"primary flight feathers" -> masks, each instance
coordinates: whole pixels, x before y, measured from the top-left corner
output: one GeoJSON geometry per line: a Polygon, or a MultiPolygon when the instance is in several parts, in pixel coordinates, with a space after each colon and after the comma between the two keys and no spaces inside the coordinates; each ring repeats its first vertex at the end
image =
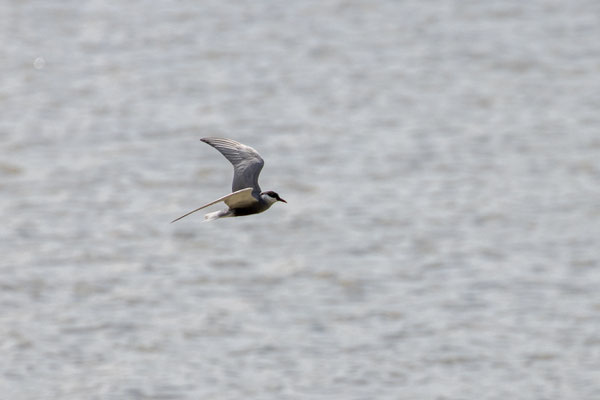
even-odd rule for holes
{"type": "Polygon", "coordinates": [[[277,201],[287,202],[276,193],[272,191],[261,192],[258,182],[258,178],[264,165],[264,161],[255,149],[230,139],[208,137],[200,139],[218,150],[234,166],[234,175],[232,185],[232,193],[200,207],[172,221],[175,222],[197,211],[220,202],[224,202],[230,208],[213,213],[206,214],[204,219],[211,220],[226,217],[233,217],[260,213],[266,210],[277,201]]]}
{"type": "Polygon", "coordinates": [[[232,192],[250,187],[254,188],[254,194],[259,195],[261,190],[258,182],[258,178],[264,165],[264,161],[257,151],[250,147],[230,139],[207,137],[200,140],[212,146],[220,152],[226,159],[230,161],[234,168],[234,175],[232,185],[232,192]]]}
{"type": "Polygon", "coordinates": [[[210,206],[218,203],[222,201],[230,208],[237,208],[249,206],[253,204],[258,202],[258,200],[252,196],[253,188],[247,188],[231,193],[216,200],[204,205],[177,218],[170,223],[172,223],[177,221],[195,212],[210,206]]]}

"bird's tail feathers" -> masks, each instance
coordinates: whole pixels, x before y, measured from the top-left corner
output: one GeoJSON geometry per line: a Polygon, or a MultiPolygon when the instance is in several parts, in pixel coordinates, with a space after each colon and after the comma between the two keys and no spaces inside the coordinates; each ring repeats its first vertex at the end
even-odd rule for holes
{"type": "Polygon", "coordinates": [[[204,218],[204,222],[207,222],[221,218],[233,216],[233,212],[230,210],[220,210],[218,211],[217,211],[205,214],[204,218]]]}

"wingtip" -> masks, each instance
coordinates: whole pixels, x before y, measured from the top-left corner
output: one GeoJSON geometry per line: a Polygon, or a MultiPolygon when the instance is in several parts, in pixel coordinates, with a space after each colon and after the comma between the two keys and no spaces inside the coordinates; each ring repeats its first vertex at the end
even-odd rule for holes
{"type": "Polygon", "coordinates": [[[225,139],[217,137],[204,137],[199,140],[201,141],[208,144],[212,146],[214,146],[214,142],[216,142],[222,140],[228,140],[226,139],[225,139]]]}

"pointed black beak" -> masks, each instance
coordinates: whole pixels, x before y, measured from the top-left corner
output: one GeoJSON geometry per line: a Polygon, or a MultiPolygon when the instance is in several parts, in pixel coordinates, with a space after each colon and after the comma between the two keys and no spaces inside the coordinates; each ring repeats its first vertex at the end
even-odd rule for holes
{"type": "Polygon", "coordinates": [[[278,200],[283,202],[287,204],[287,201],[282,198],[279,198],[278,200]]]}

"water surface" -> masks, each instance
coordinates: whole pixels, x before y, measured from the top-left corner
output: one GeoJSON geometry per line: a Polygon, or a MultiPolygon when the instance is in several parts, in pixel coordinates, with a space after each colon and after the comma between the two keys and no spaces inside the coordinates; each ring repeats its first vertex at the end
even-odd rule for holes
{"type": "Polygon", "coordinates": [[[0,2],[0,217],[0,391],[12,399],[600,399],[600,113],[600,8],[595,1],[466,2],[462,1],[197,2],[9,1],[0,2]],[[229,192],[232,169],[216,151],[198,140],[205,136],[230,137],[258,148],[266,161],[260,184],[288,200],[257,216],[203,223],[200,213],[170,225],[171,219],[229,192]]]}

